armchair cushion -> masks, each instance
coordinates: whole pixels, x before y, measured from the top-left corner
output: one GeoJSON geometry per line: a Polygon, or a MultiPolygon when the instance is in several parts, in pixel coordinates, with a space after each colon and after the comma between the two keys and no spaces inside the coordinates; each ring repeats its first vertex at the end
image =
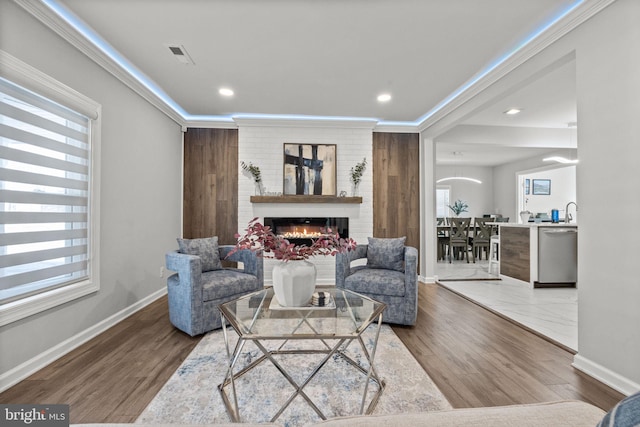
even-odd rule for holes
{"type": "Polygon", "coordinates": [[[345,280],[350,290],[360,293],[370,295],[372,294],[401,297],[405,296],[405,276],[403,272],[393,270],[377,269],[372,269],[361,266],[352,268],[352,274],[345,280]]]}
{"type": "Polygon", "coordinates": [[[223,268],[220,260],[218,244],[218,236],[213,236],[215,237],[192,239],[177,239],[179,247],[181,253],[198,256],[201,260],[202,272],[206,272],[210,271],[219,270],[223,268]]]}
{"type": "Polygon", "coordinates": [[[368,238],[367,265],[370,268],[385,269],[404,272],[404,248],[406,237],[394,238],[372,238],[368,238]]]}
{"type": "Polygon", "coordinates": [[[232,269],[223,269],[202,273],[203,293],[202,297],[204,301],[212,301],[232,295],[252,292],[259,288],[262,284],[258,285],[258,278],[254,275],[245,273],[241,271],[232,269]]]}

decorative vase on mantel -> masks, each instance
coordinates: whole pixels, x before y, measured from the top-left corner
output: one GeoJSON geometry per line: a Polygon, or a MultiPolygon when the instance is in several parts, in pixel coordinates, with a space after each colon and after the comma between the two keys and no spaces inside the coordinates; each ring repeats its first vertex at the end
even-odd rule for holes
{"type": "Polygon", "coordinates": [[[315,289],[317,270],[314,264],[306,260],[290,260],[288,261],[282,261],[275,265],[272,272],[274,292],[278,302],[281,306],[290,307],[299,307],[307,305],[311,299],[315,289]]]}
{"type": "Polygon", "coordinates": [[[359,188],[359,183],[352,183],[351,191],[351,195],[352,197],[356,197],[358,196],[359,188]]]}
{"type": "Polygon", "coordinates": [[[255,184],[255,195],[258,196],[263,196],[264,194],[264,188],[261,181],[256,181],[255,184]]]}

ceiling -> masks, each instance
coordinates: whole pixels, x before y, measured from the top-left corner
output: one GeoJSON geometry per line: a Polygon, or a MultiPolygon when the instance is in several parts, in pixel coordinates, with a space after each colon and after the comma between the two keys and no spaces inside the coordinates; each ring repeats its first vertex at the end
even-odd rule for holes
{"type": "MultiPolygon", "coordinates": [[[[230,123],[241,118],[291,119],[298,118],[367,119],[379,125],[417,127],[462,92],[471,87],[561,17],[590,0],[321,0],[41,0],[75,27],[187,123],[230,123]],[[176,57],[168,46],[181,46],[192,63],[184,65],[176,57]],[[382,104],[375,98],[382,93],[391,94],[391,101],[382,104]],[[233,89],[233,97],[219,95],[219,88],[233,89]]],[[[576,122],[575,63],[573,58],[550,68],[502,94],[463,119],[457,126],[436,138],[436,165],[494,166],[544,154],[558,148],[576,147],[575,129],[567,125],[576,122]],[[503,113],[511,107],[524,110],[517,116],[508,116],[503,113]]]]}
{"type": "Polygon", "coordinates": [[[575,60],[571,55],[533,76],[519,85],[500,95],[461,122],[457,126],[435,138],[436,144],[436,161],[438,165],[495,166],[550,153],[562,148],[577,148],[577,116],[575,60]],[[511,108],[517,108],[522,111],[515,116],[504,113],[511,108]]]}
{"type": "MultiPolygon", "coordinates": [[[[445,99],[513,52],[544,26],[581,1],[573,0],[244,0],[57,0],[88,26],[137,72],[141,72],[174,103],[181,114],[191,116],[281,115],[374,118],[382,122],[416,122],[438,108],[445,99]],[[171,53],[166,44],[182,45],[195,64],[183,65],[171,53]],[[224,98],[217,91],[222,87],[232,88],[236,94],[224,98]],[[375,100],[380,93],[389,93],[392,98],[385,104],[375,100]]],[[[516,97],[506,100],[538,114],[521,119],[527,126],[555,124],[572,119],[565,113],[566,99],[558,99],[558,110],[564,110],[559,118],[552,109],[541,109],[542,92],[533,89],[520,95],[538,98],[538,104],[521,102],[516,97]]],[[[469,124],[497,124],[511,126],[518,122],[494,114],[504,107],[497,105],[469,120],[469,124]]],[[[544,95],[560,98],[561,92],[549,89],[544,95]]]]}

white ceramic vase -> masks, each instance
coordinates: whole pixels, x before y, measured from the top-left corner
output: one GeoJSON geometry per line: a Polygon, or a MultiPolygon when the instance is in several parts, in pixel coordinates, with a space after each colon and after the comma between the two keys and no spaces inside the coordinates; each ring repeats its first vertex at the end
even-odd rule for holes
{"type": "Polygon", "coordinates": [[[306,260],[292,260],[285,262],[280,262],[274,266],[272,274],[274,293],[280,305],[288,307],[298,307],[306,305],[310,301],[315,289],[317,270],[314,264],[306,260]]]}

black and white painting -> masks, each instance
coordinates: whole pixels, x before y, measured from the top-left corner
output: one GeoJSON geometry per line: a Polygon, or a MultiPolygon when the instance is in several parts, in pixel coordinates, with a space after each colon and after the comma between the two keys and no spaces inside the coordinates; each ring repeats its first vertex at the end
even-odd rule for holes
{"type": "Polygon", "coordinates": [[[336,196],[336,144],[302,144],[284,143],[284,154],[283,195],[319,195],[336,196]]]}

